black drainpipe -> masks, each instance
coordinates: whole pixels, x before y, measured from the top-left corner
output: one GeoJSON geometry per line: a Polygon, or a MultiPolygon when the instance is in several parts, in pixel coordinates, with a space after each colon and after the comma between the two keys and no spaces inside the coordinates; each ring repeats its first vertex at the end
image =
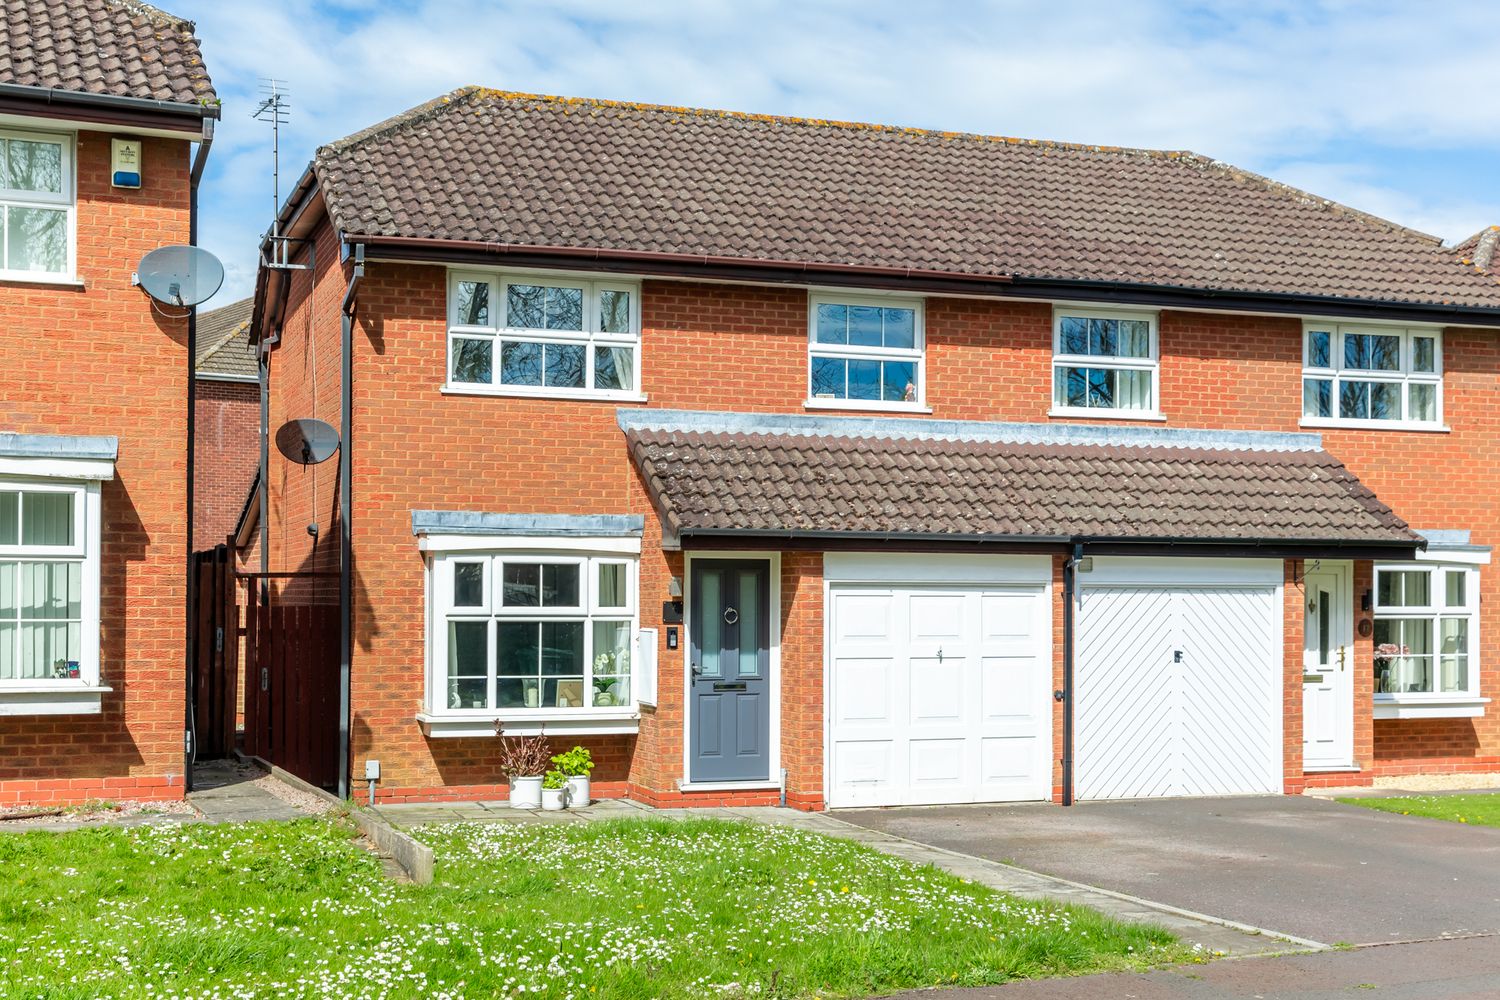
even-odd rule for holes
{"type": "Polygon", "coordinates": [[[1083,544],[1075,541],[1071,556],[1065,561],[1063,569],[1063,688],[1057,693],[1063,704],[1062,799],[1062,806],[1073,805],[1074,725],[1073,699],[1074,687],[1074,644],[1077,565],[1082,558],[1083,544]]]}
{"type": "Polygon", "coordinates": [[[352,479],[352,363],[353,335],[358,287],[365,272],[365,249],[363,243],[353,246],[354,265],[347,290],[341,305],[341,418],[339,460],[340,526],[340,684],[338,797],[344,800],[350,798],[352,763],[350,757],[352,627],[351,483],[352,479]]]}
{"type": "MultiPolygon", "coordinates": [[[[194,651],[196,632],[196,585],[193,553],[195,452],[197,308],[196,304],[189,309],[187,320],[187,421],[186,444],[186,557],[184,571],[186,586],[185,614],[186,618],[184,659],[185,675],[184,786],[189,792],[193,786],[193,766],[196,750],[194,651]]],[[[189,244],[196,246],[198,237],[198,191],[214,135],[214,120],[206,118],[202,120],[202,132],[190,171],[189,212],[189,244]]]]}

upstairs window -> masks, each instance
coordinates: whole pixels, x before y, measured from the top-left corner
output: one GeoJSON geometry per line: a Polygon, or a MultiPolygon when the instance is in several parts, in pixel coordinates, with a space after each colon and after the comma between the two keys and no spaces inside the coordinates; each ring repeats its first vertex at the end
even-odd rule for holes
{"type": "Polygon", "coordinates": [[[911,409],[923,406],[924,340],[922,308],[920,300],[813,295],[810,299],[809,344],[809,405],[838,408],[875,409],[911,409]]]}
{"type": "Polygon", "coordinates": [[[73,196],[72,141],[67,137],[0,130],[0,224],[3,228],[3,244],[0,248],[0,276],[18,280],[65,277],[73,274],[72,221],[73,196]]]}
{"type": "Polygon", "coordinates": [[[487,390],[518,394],[616,397],[640,395],[639,287],[632,284],[551,276],[507,276],[454,273],[449,282],[448,388],[458,390],[487,390]]]}
{"type": "Polygon", "coordinates": [[[1155,416],[1158,411],[1157,383],[1159,371],[1156,320],[1151,315],[1059,309],[1054,318],[1053,414],[1067,416],[1155,416]]]}
{"type": "Polygon", "coordinates": [[[1341,324],[1307,324],[1304,336],[1303,420],[1376,427],[1408,426],[1421,427],[1442,426],[1442,367],[1440,331],[1429,329],[1404,329],[1341,324]]]}

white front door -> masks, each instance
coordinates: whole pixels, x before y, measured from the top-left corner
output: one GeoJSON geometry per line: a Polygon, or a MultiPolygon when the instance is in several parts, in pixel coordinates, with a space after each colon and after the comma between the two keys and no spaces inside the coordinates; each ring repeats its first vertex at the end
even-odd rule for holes
{"type": "MultiPolygon", "coordinates": [[[[1080,590],[1075,672],[1076,794],[1081,799],[1102,799],[1273,793],[1282,789],[1280,603],[1275,585],[1218,585],[1208,564],[1188,567],[1205,580],[1189,584],[1085,585],[1080,590]]],[[[1170,564],[1156,568],[1157,578],[1168,579],[1181,569],[1170,564]]]]}
{"type": "Polygon", "coordinates": [[[1043,587],[882,586],[834,584],[829,590],[828,803],[832,807],[1047,799],[1051,793],[1051,670],[1048,595],[1043,587]]]}
{"type": "Polygon", "coordinates": [[[1305,565],[1305,642],[1303,688],[1303,762],[1305,770],[1341,770],[1353,767],[1353,706],[1351,565],[1347,562],[1311,561],[1305,565]]]}

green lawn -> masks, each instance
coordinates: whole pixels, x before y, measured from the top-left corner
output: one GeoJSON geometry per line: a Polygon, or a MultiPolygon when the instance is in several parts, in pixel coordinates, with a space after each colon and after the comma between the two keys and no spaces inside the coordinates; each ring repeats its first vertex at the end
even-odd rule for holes
{"type": "Polygon", "coordinates": [[[779,828],[720,822],[628,819],[605,823],[537,827],[506,824],[433,826],[418,833],[437,850],[437,882],[426,888],[394,883],[380,875],[380,861],[357,847],[347,826],[326,820],[235,826],[179,826],[0,835],[0,996],[61,998],[482,997],[783,997],[854,996],[936,984],[982,985],[1011,979],[1139,967],[1193,956],[1165,931],[1112,922],[1090,910],[1021,902],[930,869],[886,857],[857,844],[779,828]]]}
{"type": "Polygon", "coordinates": [[[1473,825],[1500,826],[1500,794],[1461,794],[1442,796],[1403,796],[1376,798],[1340,798],[1340,802],[1388,812],[1432,818],[1473,825]]]}

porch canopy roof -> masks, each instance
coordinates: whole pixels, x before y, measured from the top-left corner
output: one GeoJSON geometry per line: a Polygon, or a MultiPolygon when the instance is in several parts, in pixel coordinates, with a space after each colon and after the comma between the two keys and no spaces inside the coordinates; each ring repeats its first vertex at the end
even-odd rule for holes
{"type": "Polygon", "coordinates": [[[697,547],[943,547],[979,544],[1007,548],[1062,548],[1086,542],[1091,550],[1165,554],[1258,554],[1281,557],[1410,558],[1426,542],[1327,451],[1317,435],[1071,425],[1048,425],[621,409],[617,418],[663,526],[664,544],[697,547]]]}

